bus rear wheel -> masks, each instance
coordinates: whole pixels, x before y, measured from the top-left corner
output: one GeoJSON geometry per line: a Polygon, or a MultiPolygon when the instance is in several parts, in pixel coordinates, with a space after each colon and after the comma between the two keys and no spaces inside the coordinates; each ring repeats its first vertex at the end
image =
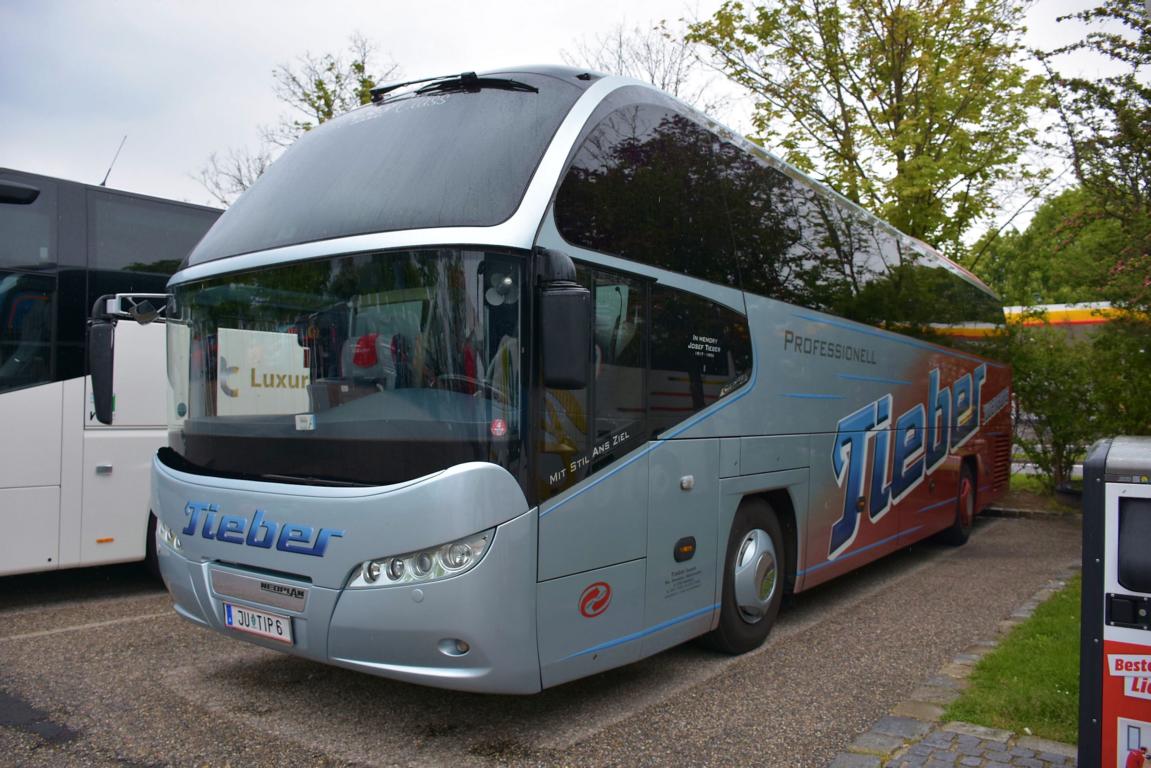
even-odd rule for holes
{"type": "Polygon", "coordinates": [[[954,546],[964,545],[968,540],[973,527],[976,510],[976,489],[974,473],[969,464],[963,464],[960,474],[955,520],[952,525],[941,533],[940,538],[944,543],[954,546]]]}
{"type": "Polygon", "coordinates": [[[742,501],[734,517],[727,547],[719,625],[702,638],[702,642],[712,649],[731,654],[741,654],[760,646],[766,639],[777,617],[783,597],[785,569],[785,552],[780,524],[770,505],[764,499],[753,498],[742,501]]]}

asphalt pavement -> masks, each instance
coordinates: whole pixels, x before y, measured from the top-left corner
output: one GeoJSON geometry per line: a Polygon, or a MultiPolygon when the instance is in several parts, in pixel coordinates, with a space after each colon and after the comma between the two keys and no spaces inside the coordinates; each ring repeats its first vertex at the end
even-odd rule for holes
{"type": "Polygon", "coordinates": [[[221,637],[176,618],[166,594],[139,569],[119,567],[0,579],[0,766],[283,766],[702,765],[823,766],[956,654],[985,636],[1056,574],[1079,561],[1079,529],[1075,518],[1047,520],[981,518],[968,545],[957,549],[921,544],[793,599],[764,647],[743,657],[723,657],[689,644],[628,667],[527,697],[493,697],[422,688],[319,665],[221,637]]]}

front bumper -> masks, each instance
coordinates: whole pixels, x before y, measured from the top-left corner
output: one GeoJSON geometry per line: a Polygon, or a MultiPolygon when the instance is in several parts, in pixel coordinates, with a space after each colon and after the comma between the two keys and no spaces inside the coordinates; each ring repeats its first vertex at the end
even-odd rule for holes
{"type": "MultiPolygon", "coordinates": [[[[193,622],[256,645],[384,677],[431,686],[489,693],[534,693],[542,689],[536,630],[536,574],[537,514],[529,510],[499,525],[484,559],[462,575],[423,584],[353,588],[344,586],[370,550],[378,557],[394,553],[388,545],[349,546],[345,553],[332,546],[322,558],[278,554],[229,542],[205,541],[194,533],[176,549],[158,540],[159,567],[180,615],[193,622]],[[224,601],[291,618],[293,645],[230,629],[224,621],[224,601]],[[284,600],[285,592],[305,596],[301,601],[284,600]],[[319,574],[343,573],[335,583],[319,574]],[[256,584],[254,589],[236,589],[237,584],[256,584]],[[458,641],[469,649],[461,656],[458,641]],[[293,575],[287,568],[305,571],[293,575]]],[[[175,530],[184,514],[174,500],[196,497],[188,480],[160,467],[154,486],[161,521],[175,530]]],[[[342,527],[349,541],[364,538],[355,520],[365,509],[346,510],[351,505],[331,498],[319,503],[315,515],[302,517],[342,527]]],[[[376,498],[376,518],[388,515],[396,506],[420,503],[419,482],[391,498],[376,498]]],[[[244,513],[237,494],[253,495],[253,488],[216,489],[214,495],[222,507],[244,513]]],[[[467,509],[465,526],[477,523],[474,501],[467,509]]],[[[263,496],[251,499],[252,504],[277,501],[263,496]]],[[[440,536],[443,525],[434,525],[432,536],[440,536]]],[[[411,539],[410,532],[385,539],[411,539]]],[[[435,477],[426,482],[429,490],[437,483],[435,477]]],[[[422,547],[444,542],[430,539],[422,547]]]]}

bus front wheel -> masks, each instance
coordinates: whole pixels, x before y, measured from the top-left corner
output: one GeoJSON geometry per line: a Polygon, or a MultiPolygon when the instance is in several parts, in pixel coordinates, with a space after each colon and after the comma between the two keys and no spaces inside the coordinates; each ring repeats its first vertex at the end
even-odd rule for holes
{"type": "Polygon", "coordinates": [[[778,614],[783,597],[785,566],[782,531],[775,513],[764,499],[750,498],[743,501],[735,514],[727,546],[719,624],[716,628],[702,638],[704,643],[715,650],[732,654],[741,654],[760,646],[765,640],[778,614]]]}

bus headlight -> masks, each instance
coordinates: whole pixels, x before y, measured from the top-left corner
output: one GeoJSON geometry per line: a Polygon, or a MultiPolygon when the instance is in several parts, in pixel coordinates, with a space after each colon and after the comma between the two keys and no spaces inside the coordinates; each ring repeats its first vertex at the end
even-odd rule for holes
{"type": "Polygon", "coordinates": [[[368,587],[426,583],[462,574],[477,565],[485,555],[494,535],[494,528],[483,532],[433,548],[366,561],[358,567],[349,583],[349,587],[368,587]]]}
{"type": "Polygon", "coordinates": [[[178,535],[170,528],[160,521],[157,521],[157,538],[170,548],[178,550],[182,546],[178,535]]]}

